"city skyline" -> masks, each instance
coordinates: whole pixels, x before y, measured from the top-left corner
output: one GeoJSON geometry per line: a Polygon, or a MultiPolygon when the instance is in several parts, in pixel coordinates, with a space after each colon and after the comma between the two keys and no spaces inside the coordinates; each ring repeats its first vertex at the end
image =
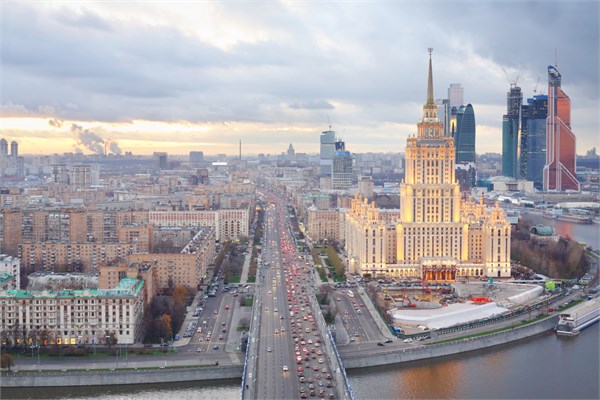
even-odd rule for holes
{"type": "Polygon", "coordinates": [[[598,3],[590,1],[520,2],[517,14],[513,2],[462,2],[449,4],[430,1],[417,4],[359,3],[218,3],[184,4],[150,3],[141,8],[134,3],[56,2],[48,3],[2,2],[2,86],[0,136],[19,142],[21,154],[43,154],[81,151],[89,154],[105,148],[112,152],[187,154],[195,150],[210,154],[237,154],[240,138],[245,154],[282,153],[292,142],[297,152],[318,153],[320,134],[329,124],[354,152],[401,152],[407,136],[414,134],[423,95],[423,53],[432,46],[440,67],[436,69],[434,98],[444,98],[451,83],[460,83],[464,89],[464,102],[473,104],[477,114],[477,153],[502,152],[502,122],[509,82],[517,79],[525,99],[547,91],[545,73],[547,65],[557,62],[572,102],[573,129],[579,155],[598,144],[598,3]],[[548,20],[559,22],[548,28],[548,20]]]}

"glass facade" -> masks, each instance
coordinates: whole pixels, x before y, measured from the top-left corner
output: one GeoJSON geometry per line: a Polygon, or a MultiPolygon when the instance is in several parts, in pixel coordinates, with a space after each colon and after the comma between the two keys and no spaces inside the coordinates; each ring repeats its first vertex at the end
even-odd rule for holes
{"type": "Polygon", "coordinates": [[[517,178],[519,173],[520,149],[520,117],[522,102],[522,95],[521,88],[513,84],[507,94],[507,113],[503,117],[503,121],[502,130],[503,134],[502,139],[502,176],[517,178]]]}

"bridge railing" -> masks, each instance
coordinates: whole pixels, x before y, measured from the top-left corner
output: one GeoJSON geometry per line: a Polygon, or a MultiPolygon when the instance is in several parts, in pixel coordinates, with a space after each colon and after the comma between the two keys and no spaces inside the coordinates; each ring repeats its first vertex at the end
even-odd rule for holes
{"type": "Polygon", "coordinates": [[[314,292],[311,292],[308,296],[311,307],[313,309],[317,326],[323,340],[323,346],[325,351],[328,355],[329,366],[334,377],[335,386],[339,399],[354,400],[354,396],[348,379],[340,357],[331,334],[328,328],[314,292]]]}

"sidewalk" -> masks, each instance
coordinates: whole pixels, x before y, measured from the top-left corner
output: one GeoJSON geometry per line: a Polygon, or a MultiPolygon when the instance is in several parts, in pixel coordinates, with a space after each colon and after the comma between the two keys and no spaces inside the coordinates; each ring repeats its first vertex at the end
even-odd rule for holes
{"type": "Polygon", "coordinates": [[[379,313],[375,308],[370,298],[365,291],[363,287],[359,286],[357,290],[362,299],[365,304],[367,309],[376,323],[381,332],[387,339],[392,339],[396,337],[391,333],[386,324],[379,313]]]}
{"type": "Polygon", "coordinates": [[[249,269],[250,261],[252,256],[252,252],[250,251],[244,258],[244,263],[240,279],[240,284],[244,284],[243,285],[247,284],[249,269]]]}
{"type": "Polygon", "coordinates": [[[235,352],[241,351],[241,342],[242,332],[237,330],[239,322],[242,318],[247,318],[249,323],[251,318],[252,312],[252,307],[242,307],[239,303],[239,297],[237,297],[235,306],[233,308],[233,313],[229,330],[227,337],[227,342],[225,346],[225,351],[230,353],[235,352]],[[240,347],[240,350],[237,348],[240,347]]]}

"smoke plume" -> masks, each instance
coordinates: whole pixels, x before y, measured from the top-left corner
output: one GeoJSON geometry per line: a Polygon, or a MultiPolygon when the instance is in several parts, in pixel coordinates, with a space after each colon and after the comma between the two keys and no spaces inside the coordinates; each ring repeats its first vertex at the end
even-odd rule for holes
{"type": "Polygon", "coordinates": [[[50,126],[51,125],[56,128],[61,128],[63,124],[63,121],[59,120],[55,118],[48,120],[50,126]]]}
{"type": "Polygon", "coordinates": [[[119,146],[116,142],[111,140],[109,144],[110,151],[114,154],[117,155],[121,155],[122,153],[122,151],[119,146]]]}

